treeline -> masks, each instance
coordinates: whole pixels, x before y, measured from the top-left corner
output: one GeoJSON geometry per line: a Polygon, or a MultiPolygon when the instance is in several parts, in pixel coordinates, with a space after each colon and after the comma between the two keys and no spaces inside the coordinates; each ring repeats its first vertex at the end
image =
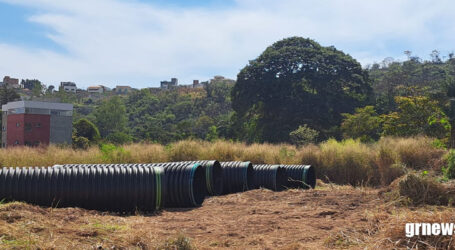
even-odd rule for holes
{"type": "MultiPolygon", "coordinates": [[[[233,84],[228,81],[214,81],[200,89],[181,89],[167,90],[145,89],[131,93],[127,96],[114,96],[95,101],[86,99],[85,103],[75,105],[75,121],[83,120],[86,125],[89,121],[99,132],[100,136],[88,141],[95,141],[99,138],[118,144],[134,141],[144,141],[161,143],[165,144],[183,139],[194,138],[212,141],[219,138],[231,138],[230,129],[232,111],[230,94],[233,84]]],[[[77,132],[78,126],[76,121],[75,128],[75,140],[80,140],[80,136],[85,137],[86,132],[77,132]]],[[[95,129],[84,125],[84,130],[88,127],[90,131],[95,129]]]]}
{"type": "MultiPolygon", "coordinates": [[[[325,47],[310,39],[291,37],[277,42],[267,48],[261,55],[250,61],[239,73],[235,84],[225,81],[214,81],[200,89],[179,88],[172,90],[143,89],[126,95],[113,95],[95,99],[57,91],[44,93],[46,97],[56,97],[75,104],[74,120],[75,124],[74,140],[77,145],[85,145],[101,140],[119,143],[146,141],[166,144],[175,141],[191,138],[207,140],[223,139],[250,142],[291,142],[298,145],[324,141],[330,138],[340,139],[352,138],[367,142],[378,140],[382,136],[404,136],[425,135],[437,138],[440,145],[455,145],[450,141],[455,113],[455,101],[451,106],[451,99],[455,97],[455,59],[453,53],[443,57],[436,51],[431,52],[431,60],[423,60],[406,51],[407,61],[395,61],[389,58],[364,68],[354,58],[332,46],[325,47]],[[96,129],[100,136],[92,136],[96,129]]],[[[12,94],[5,89],[0,91],[1,100],[12,94]]]]}

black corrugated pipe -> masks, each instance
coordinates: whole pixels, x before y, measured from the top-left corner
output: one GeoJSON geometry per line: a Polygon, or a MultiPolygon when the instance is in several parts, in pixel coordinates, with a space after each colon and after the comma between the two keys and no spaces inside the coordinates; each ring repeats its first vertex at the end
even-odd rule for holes
{"type": "Polygon", "coordinates": [[[220,163],[216,160],[206,160],[202,161],[191,161],[181,162],[184,163],[200,163],[204,168],[206,178],[207,192],[210,195],[218,195],[222,194],[223,188],[223,182],[222,169],[220,163]]]}
{"type": "Polygon", "coordinates": [[[313,188],[316,186],[316,176],[314,167],[310,165],[280,165],[286,169],[286,173],[288,181],[287,186],[291,188],[302,188],[306,189],[313,188]]]}
{"type": "Polygon", "coordinates": [[[252,164],[249,162],[243,162],[235,161],[233,162],[221,162],[222,171],[223,179],[223,194],[227,194],[231,193],[247,191],[247,190],[254,189],[253,176],[254,172],[252,164]]]}
{"type": "Polygon", "coordinates": [[[253,165],[254,173],[254,184],[256,188],[263,187],[275,191],[281,191],[285,189],[287,185],[287,180],[286,169],[278,165],[253,165]]]}
{"type": "Polygon", "coordinates": [[[164,174],[166,195],[163,196],[164,203],[164,207],[191,207],[200,206],[203,202],[207,193],[205,173],[205,170],[200,163],[192,163],[176,162],[174,163],[161,163],[139,164],[78,164],[56,165],[53,167],[65,167],[70,168],[76,166],[82,167],[101,166],[115,166],[123,168],[128,168],[132,166],[137,166],[160,167],[164,168],[164,174]]]}
{"type": "Polygon", "coordinates": [[[136,166],[128,169],[114,166],[93,166],[95,167],[47,168],[34,167],[26,168],[0,168],[0,199],[8,201],[22,201],[43,206],[64,207],[71,207],[75,206],[90,209],[119,212],[132,212],[137,211],[150,212],[162,207],[162,198],[165,193],[164,172],[162,168],[156,167],[136,166]]]}

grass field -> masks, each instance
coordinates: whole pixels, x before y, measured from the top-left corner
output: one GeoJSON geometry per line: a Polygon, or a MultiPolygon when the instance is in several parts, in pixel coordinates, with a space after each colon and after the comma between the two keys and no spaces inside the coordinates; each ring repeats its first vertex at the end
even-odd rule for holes
{"type": "Polygon", "coordinates": [[[0,204],[0,248],[55,249],[86,249],[90,248],[111,249],[191,249],[224,248],[247,249],[363,248],[367,247],[383,249],[398,248],[426,248],[430,247],[447,248],[453,247],[454,237],[415,237],[411,239],[405,237],[404,226],[405,222],[454,222],[453,196],[445,195],[454,192],[437,182],[435,176],[440,176],[446,150],[434,147],[432,138],[418,137],[414,138],[384,138],[374,144],[365,144],[351,140],[339,142],[332,140],[316,145],[310,145],[298,148],[291,145],[250,144],[221,141],[216,142],[184,141],[165,146],[156,144],[132,144],[119,147],[93,147],[87,150],[76,150],[51,146],[47,148],[12,148],[0,150],[0,161],[3,166],[47,166],[66,163],[137,163],[208,159],[217,159],[221,161],[248,160],[257,163],[310,164],[317,168],[318,186],[313,190],[288,190],[281,192],[273,192],[263,189],[216,197],[207,198],[201,207],[189,209],[167,209],[151,214],[120,215],[74,208],[46,208],[18,202],[0,204]]]}
{"type": "Polygon", "coordinates": [[[432,139],[421,137],[415,138],[383,138],[377,143],[365,144],[352,140],[339,142],[332,140],[316,145],[310,145],[298,148],[294,146],[285,144],[278,145],[266,144],[250,144],[222,141],[213,142],[195,141],[182,141],[165,146],[157,144],[132,144],[100,150],[97,146],[84,150],[76,150],[51,146],[47,148],[37,148],[19,147],[4,149],[0,149],[0,160],[1,166],[51,166],[55,164],[76,163],[152,163],[172,161],[215,159],[222,161],[229,161],[238,160],[256,163],[309,164],[316,168],[318,179],[339,184],[364,185],[376,186],[381,185],[386,185],[409,170],[432,169],[439,171],[443,163],[440,157],[447,152],[432,146],[432,139]]]}

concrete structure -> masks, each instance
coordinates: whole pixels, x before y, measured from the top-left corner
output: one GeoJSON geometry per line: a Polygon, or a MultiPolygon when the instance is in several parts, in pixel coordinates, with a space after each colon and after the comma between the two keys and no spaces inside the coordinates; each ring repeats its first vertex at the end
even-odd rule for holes
{"type": "Polygon", "coordinates": [[[163,89],[170,89],[174,88],[178,86],[178,79],[176,78],[171,78],[171,81],[161,81],[160,88],[163,89]]]}
{"type": "Polygon", "coordinates": [[[199,82],[199,80],[193,80],[193,86],[192,84],[193,88],[203,88],[204,86],[204,84],[199,82]]]}
{"type": "Polygon", "coordinates": [[[18,88],[16,89],[20,88],[19,79],[15,78],[12,78],[8,76],[5,76],[3,79],[3,83],[6,84],[7,87],[14,88],[18,88]]]}
{"type": "Polygon", "coordinates": [[[132,90],[133,89],[129,86],[121,86],[117,85],[115,89],[114,88],[115,93],[120,94],[126,94],[131,92],[132,90]]]}
{"type": "Polygon", "coordinates": [[[103,93],[111,90],[111,89],[105,86],[101,85],[97,85],[95,86],[89,86],[87,89],[88,93],[103,93]]]}
{"type": "Polygon", "coordinates": [[[61,88],[66,92],[76,93],[77,89],[77,87],[75,83],[73,82],[61,82],[60,85],[61,88]]]}
{"type": "Polygon", "coordinates": [[[73,105],[66,103],[58,103],[31,101],[17,101],[15,102],[10,102],[2,106],[2,147],[18,146],[29,145],[27,146],[48,145],[51,143],[60,144],[72,144],[72,123],[73,105]]]}

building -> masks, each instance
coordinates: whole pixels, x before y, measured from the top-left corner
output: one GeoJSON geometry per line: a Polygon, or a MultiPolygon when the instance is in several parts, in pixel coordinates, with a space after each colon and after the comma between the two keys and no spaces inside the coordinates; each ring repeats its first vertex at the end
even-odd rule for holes
{"type": "Polygon", "coordinates": [[[8,76],[5,76],[3,79],[3,83],[7,85],[5,86],[12,88],[16,88],[16,89],[20,88],[19,79],[15,78],[12,78],[8,76]]]}
{"type": "Polygon", "coordinates": [[[129,86],[120,86],[118,84],[114,90],[115,93],[120,94],[127,94],[131,92],[132,90],[133,89],[129,86]]]}
{"type": "Polygon", "coordinates": [[[61,82],[60,85],[61,89],[62,89],[66,92],[76,93],[77,89],[77,87],[75,83],[73,82],[61,82]]]}
{"type": "Polygon", "coordinates": [[[87,89],[88,93],[103,93],[111,90],[111,89],[105,86],[101,85],[97,85],[95,86],[89,86],[87,89]]]}
{"type": "Polygon", "coordinates": [[[176,78],[171,78],[171,81],[161,81],[160,88],[163,89],[170,89],[174,88],[178,86],[178,79],[176,78]]]}
{"type": "Polygon", "coordinates": [[[2,147],[21,146],[26,145],[31,146],[55,144],[72,144],[72,123],[73,105],[66,103],[58,103],[31,101],[17,101],[15,102],[10,102],[2,106],[2,147]]]}
{"type": "Polygon", "coordinates": [[[193,88],[203,88],[204,86],[204,84],[199,82],[199,80],[193,80],[193,86],[192,84],[193,88]]]}

